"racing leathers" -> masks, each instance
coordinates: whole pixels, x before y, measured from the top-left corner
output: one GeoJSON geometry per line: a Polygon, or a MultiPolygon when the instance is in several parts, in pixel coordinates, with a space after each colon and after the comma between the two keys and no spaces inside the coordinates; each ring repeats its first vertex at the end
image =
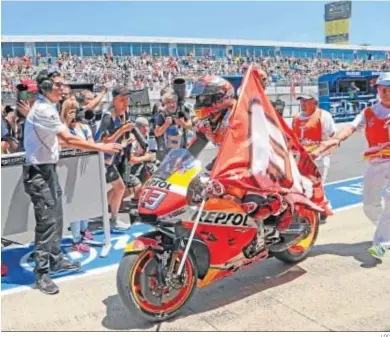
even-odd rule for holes
{"type": "MultiPolygon", "coordinates": [[[[264,219],[272,215],[276,215],[284,213],[278,223],[278,228],[283,227],[287,227],[290,223],[291,214],[285,211],[287,204],[283,200],[280,195],[276,194],[272,195],[264,195],[236,189],[222,184],[217,180],[208,180],[205,188],[208,195],[211,196],[232,199],[240,203],[244,211],[255,219],[264,219]]],[[[228,109],[219,122],[213,125],[207,120],[198,121],[196,128],[196,135],[188,148],[189,152],[196,158],[207,145],[210,141],[215,146],[219,147],[222,143],[224,137],[229,126],[229,119],[231,115],[232,109],[228,109]]],[[[216,158],[214,158],[207,169],[211,172],[216,158]]]]}

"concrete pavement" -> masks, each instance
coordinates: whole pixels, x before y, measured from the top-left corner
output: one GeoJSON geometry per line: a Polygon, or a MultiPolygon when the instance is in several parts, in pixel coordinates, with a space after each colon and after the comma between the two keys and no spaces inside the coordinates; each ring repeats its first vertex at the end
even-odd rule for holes
{"type": "MultiPolygon", "coordinates": [[[[110,266],[90,274],[59,280],[61,291],[58,296],[47,296],[33,289],[2,295],[2,331],[37,331],[142,330],[176,331],[195,330],[311,331],[331,330],[338,331],[390,331],[390,261],[379,263],[366,253],[375,228],[366,219],[360,207],[337,213],[321,226],[319,237],[310,257],[299,265],[289,267],[275,259],[271,259],[195,293],[193,299],[184,309],[181,316],[169,322],[153,325],[131,316],[122,305],[116,291],[116,266],[110,266]]],[[[334,152],[328,181],[336,181],[362,175],[365,167],[361,158],[366,144],[361,134],[356,134],[334,152]]],[[[216,149],[209,149],[200,156],[205,165],[215,157],[216,149]]]]}
{"type": "Polygon", "coordinates": [[[156,325],[135,318],[128,313],[118,297],[115,284],[116,268],[100,274],[68,280],[61,282],[61,293],[56,296],[47,296],[33,289],[18,293],[2,295],[2,330],[34,331],[143,330],[176,331],[195,330],[211,331],[215,330],[234,331],[252,330],[263,331],[390,331],[390,259],[380,263],[366,252],[375,229],[366,219],[360,207],[349,210],[340,212],[329,219],[327,224],[321,226],[319,237],[310,257],[298,265],[288,266],[275,259],[271,259],[208,287],[197,291],[189,304],[184,308],[181,316],[171,321],[156,325]]]}

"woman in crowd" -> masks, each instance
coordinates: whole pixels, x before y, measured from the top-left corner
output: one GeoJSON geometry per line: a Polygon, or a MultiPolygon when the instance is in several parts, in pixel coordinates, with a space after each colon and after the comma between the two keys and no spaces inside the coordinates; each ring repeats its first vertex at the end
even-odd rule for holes
{"type": "MultiPolygon", "coordinates": [[[[94,142],[94,141],[90,127],[86,124],[82,123],[82,110],[79,106],[79,104],[75,98],[72,96],[65,100],[62,106],[61,116],[64,123],[68,126],[69,130],[72,134],[76,135],[90,142],[94,142]]],[[[92,234],[88,228],[88,218],[83,220],[75,221],[70,224],[71,229],[73,238],[73,250],[81,252],[88,252],[90,247],[83,243],[83,239],[92,240],[93,238],[92,234]]]]}

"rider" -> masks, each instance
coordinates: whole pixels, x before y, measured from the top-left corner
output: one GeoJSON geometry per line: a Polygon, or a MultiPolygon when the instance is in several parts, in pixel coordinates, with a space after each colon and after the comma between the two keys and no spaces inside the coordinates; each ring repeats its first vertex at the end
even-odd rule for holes
{"type": "MultiPolygon", "coordinates": [[[[194,84],[191,95],[195,95],[196,99],[194,108],[197,120],[197,130],[196,135],[188,148],[189,152],[196,158],[210,140],[216,147],[221,145],[225,134],[229,125],[229,120],[232,111],[236,103],[234,99],[234,88],[228,81],[218,76],[212,76],[208,75],[199,79],[194,84]]],[[[230,187],[225,187],[218,180],[213,180],[208,183],[206,188],[209,195],[220,197],[233,198],[240,202],[242,207],[247,213],[255,218],[263,218],[280,213],[284,210],[284,204],[278,195],[271,195],[266,197],[256,194],[252,194],[238,193],[230,187]]],[[[210,172],[215,160],[208,165],[210,172]]]]}
{"type": "MultiPolygon", "coordinates": [[[[191,95],[195,96],[196,100],[194,107],[196,118],[196,135],[192,140],[189,146],[190,153],[197,157],[209,141],[216,146],[220,146],[228,126],[228,120],[231,112],[236,102],[234,99],[234,88],[228,81],[218,76],[208,75],[199,79],[194,83],[191,95]]],[[[211,167],[206,168],[211,171],[211,167]]]]}

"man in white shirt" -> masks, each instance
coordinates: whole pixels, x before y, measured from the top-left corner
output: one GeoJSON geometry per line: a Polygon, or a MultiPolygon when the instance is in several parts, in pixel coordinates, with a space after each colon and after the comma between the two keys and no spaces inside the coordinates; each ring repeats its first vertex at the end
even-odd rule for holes
{"type": "Polygon", "coordinates": [[[379,259],[382,258],[390,247],[390,72],[380,75],[376,83],[380,100],[380,102],[363,110],[350,125],[346,127],[315,151],[312,155],[317,155],[338,146],[355,132],[360,129],[365,129],[365,134],[369,148],[364,154],[364,158],[367,162],[366,170],[364,176],[363,201],[363,208],[366,215],[377,228],[373,240],[373,244],[368,250],[371,255],[379,259]],[[384,205],[382,205],[382,195],[384,200],[384,205]]]}
{"type": "Polygon", "coordinates": [[[49,276],[49,272],[76,270],[80,268],[80,263],[72,262],[64,258],[60,248],[63,229],[62,193],[56,169],[59,158],[59,138],[69,147],[93,151],[100,151],[108,153],[120,152],[121,148],[120,144],[94,144],[71,134],[68,129],[60,120],[56,106],[61,98],[61,89],[64,84],[60,72],[43,70],[37,74],[37,82],[40,94],[37,100],[32,107],[26,119],[24,144],[26,153],[26,163],[23,168],[23,180],[26,193],[30,195],[34,208],[36,222],[35,237],[35,271],[37,288],[47,294],[57,294],[59,289],[49,276]]]}
{"type": "MultiPolygon", "coordinates": [[[[321,142],[327,140],[333,136],[337,131],[335,123],[332,116],[328,111],[318,108],[318,101],[315,93],[311,92],[299,94],[296,99],[300,101],[301,107],[301,112],[297,115],[293,117],[292,126],[293,131],[307,151],[312,152],[315,148],[319,146],[321,142]]],[[[322,183],[325,184],[328,174],[330,166],[330,157],[328,153],[320,157],[316,158],[315,162],[322,176],[322,183]]]]}

